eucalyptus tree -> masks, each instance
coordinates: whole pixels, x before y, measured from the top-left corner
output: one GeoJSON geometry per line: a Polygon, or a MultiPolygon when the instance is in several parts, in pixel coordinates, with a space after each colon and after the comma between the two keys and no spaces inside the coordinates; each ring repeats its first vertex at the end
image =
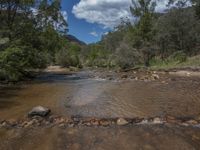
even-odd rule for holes
{"type": "Polygon", "coordinates": [[[153,36],[153,20],[155,12],[156,2],[155,0],[132,0],[132,5],[130,8],[131,11],[133,16],[137,19],[138,19],[138,21],[136,25],[135,36],[135,45],[137,49],[140,49],[143,54],[145,66],[149,66],[149,61],[152,54],[153,49],[151,45],[152,40],[153,36]]]}
{"type": "Polygon", "coordinates": [[[194,8],[197,16],[200,20],[200,0],[169,0],[168,5],[169,6],[173,4],[174,4],[178,7],[186,7],[188,4],[193,5],[194,8]]]}

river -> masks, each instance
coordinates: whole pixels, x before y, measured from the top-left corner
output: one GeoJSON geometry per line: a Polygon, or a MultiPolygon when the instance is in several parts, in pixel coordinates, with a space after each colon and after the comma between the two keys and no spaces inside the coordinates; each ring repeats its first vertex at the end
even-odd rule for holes
{"type": "Polygon", "coordinates": [[[83,71],[72,74],[57,74],[47,73],[40,76],[30,83],[2,87],[0,91],[0,117],[4,119],[20,118],[25,116],[31,108],[38,105],[49,107],[55,114],[66,115],[71,115],[85,117],[100,117],[104,118],[123,117],[129,118],[140,117],[152,117],[166,115],[166,114],[179,117],[179,116],[192,117],[200,114],[200,80],[193,80],[176,78],[173,80],[168,80],[162,84],[160,81],[147,82],[141,81],[124,81],[108,80],[90,77],[88,71],[83,71]]]}
{"type": "MultiPolygon", "coordinates": [[[[170,115],[178,117],[198,117],[200,114],[200,79],[173,77],[167,77],[164,83],[160,81],[112,80],[108,80],[90,76],[91,71],[81,71],[73,74],[57,74],[49,72],[41,75],[32,81],[22,84],[2,86],[0,90],[0,118],[8,120],[11,119],[19,119],[25,117],[30,109],[35,106],[40,105],[50,108],[53,114],[65,116],[74,116],[89,117],[108,118],[125,117],[123,118],[146,117],[153,117],[157,116],[170,115]]],[[[164,126],[142,126],[107,128],[71,128],[64,130],[56,128],[17,129],[7,130],[0,129],[0,149],[51,149],[106,149],[110,150],[115,149],[170,149],[180,150],[187,149],[198,149],[200,145],[200,128],[164,126]]]]}

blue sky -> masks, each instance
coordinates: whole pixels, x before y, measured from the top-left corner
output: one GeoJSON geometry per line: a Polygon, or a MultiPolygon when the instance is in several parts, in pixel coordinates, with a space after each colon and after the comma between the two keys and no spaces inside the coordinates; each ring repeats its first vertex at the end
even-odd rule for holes
{"type": "MultiPolygon", "coordinates": [[[[91,43],[96,42],[100,40],[102,35],[111,30],[120,23],[122,18],[128,18],[129,20],[133,20],[133,18],[130,12],[130,10],[131,0],[62,0],[62,11],[67,13],[67,21],[69,25],[69,34],[71,34],[75,36],[86,43],[91,43]]],[[[157,6],[156,10],[159,11],[164,9],[166,4],[168,0],[161,0],[157,6]]]]}
{"type": "Polygon", "coordinates": [[[100,25],[96,23],[89,23],[84,19],[80,19],[76,18],[74,14],[72,12],[73,6],[79,2],[81,0],[63,0],[62,3],[62,10],[67,12],[67,19],[69,26],[68,25],[69,30],[69,34],[71,34],[75,36],[79,39],[87,43],[92,43],[100,40],[101,39],[101,35],[109,30],[110,29],[105,29],[100,25]]]}

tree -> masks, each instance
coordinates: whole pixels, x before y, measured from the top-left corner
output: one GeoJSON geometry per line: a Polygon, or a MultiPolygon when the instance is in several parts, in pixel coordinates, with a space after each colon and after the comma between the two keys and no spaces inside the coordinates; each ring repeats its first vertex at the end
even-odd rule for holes
{"type": "Polygon", "coordinates": [[[199,20],[200,18],[200,1],[198,0],[169,0],[168,5],[169,6],[173,4],[174,4],[178,7],[181,8],[185,7],[190,4],[192,4],[196,13],[196,14],[199,20]]]}
{"type": "Polygon", "coordinates": [[[137,38],[135,41],[137,48],[141,50],[143,54],[144,60],[144,62],[146,66],[149,66],[149,62],[151,55],[152,48],[150,47],[152,38],[153,36],[152,28],[153,28],[153,21],[156,4],[156,1],[150,0],[137,0],[139,1],[132,0],[133,5],[130,9],[134,17],[138,18],[139,20],[137,24],[136,25],[136,29],[137,27],[135,34],[137,38]]]}
{"type": "Polygon", "coordinates": [[[0,20],[1,18],[0,27],[0,59],[1,57],[0,66],[0,76],[4,75],[7,80],[14,78],[16,80],[24,76],[28,70],[46,67],[46,65],[51,63],[55,63],[55,53],[65,46],[64,40],[64,36],[67,32],[67,23],[62,14],[61,9],[61,0],[50,0],[52,1],[44,0],[0,0],[0,20]]]}

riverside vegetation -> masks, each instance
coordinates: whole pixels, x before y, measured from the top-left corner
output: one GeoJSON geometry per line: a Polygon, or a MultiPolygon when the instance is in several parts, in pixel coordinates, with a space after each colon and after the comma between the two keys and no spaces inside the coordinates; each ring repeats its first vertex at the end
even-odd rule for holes
{"type": "Polygon", "coordinates": [[[66,67],[72,66],[79,67],[86,66],[95,67],[122,68],[128,68],[136,66],[144,66],[156,68],[166,68],[188,66],[200,66],[200,11],[200,2],[197,0],[169,0],[168,9],[161,13],[155,13],[156,1],[150,0],[144,0],[132,1],[131,11],[135,19],[134,24],[127,19],[122,19],[122,23],[113,30],[102,37],[101,41],[93,44],[86,45],[70,41],[67,37],[68,25],[61,11],[61,4],[60,0],[54,0],[50,2],[46,0],[37,1],[33,0],[19,0],[15,1],[1,0],[0,7],[0,17],[1,21],[0,26],[0,80],[17,81],[25,77],[30,76],[30,72],[36,69],[40,69],[52,64],[57,64],[66,67]]]}
{"type": "Polygon", "coordinates": [[[200,44],[200,22],[199,18],[200,2],[198,1],[190,1],[193,5],[189,7],[186,7],[187,0],[185,1],[169,1],[169,8],[162,13],[156,13],[155,10],[156,2],[151,0],[140,0],[136,2],[134,0],[131,8],[131,12],[136,19],[134,25],[127,21],[123,21],[115,30],[108,33],[103,36],[101,41],[97,43],[86,46],[83,52],[85,63],[88,65],[95,65],[101,67],[116,67],[127,68],[135,66],[144,66],[158,68],[165,68],[187,66],[199,66],[200,64],[199,60],[200,44]],[[85,55],[85,50],[87,52],[85,55]]]}

